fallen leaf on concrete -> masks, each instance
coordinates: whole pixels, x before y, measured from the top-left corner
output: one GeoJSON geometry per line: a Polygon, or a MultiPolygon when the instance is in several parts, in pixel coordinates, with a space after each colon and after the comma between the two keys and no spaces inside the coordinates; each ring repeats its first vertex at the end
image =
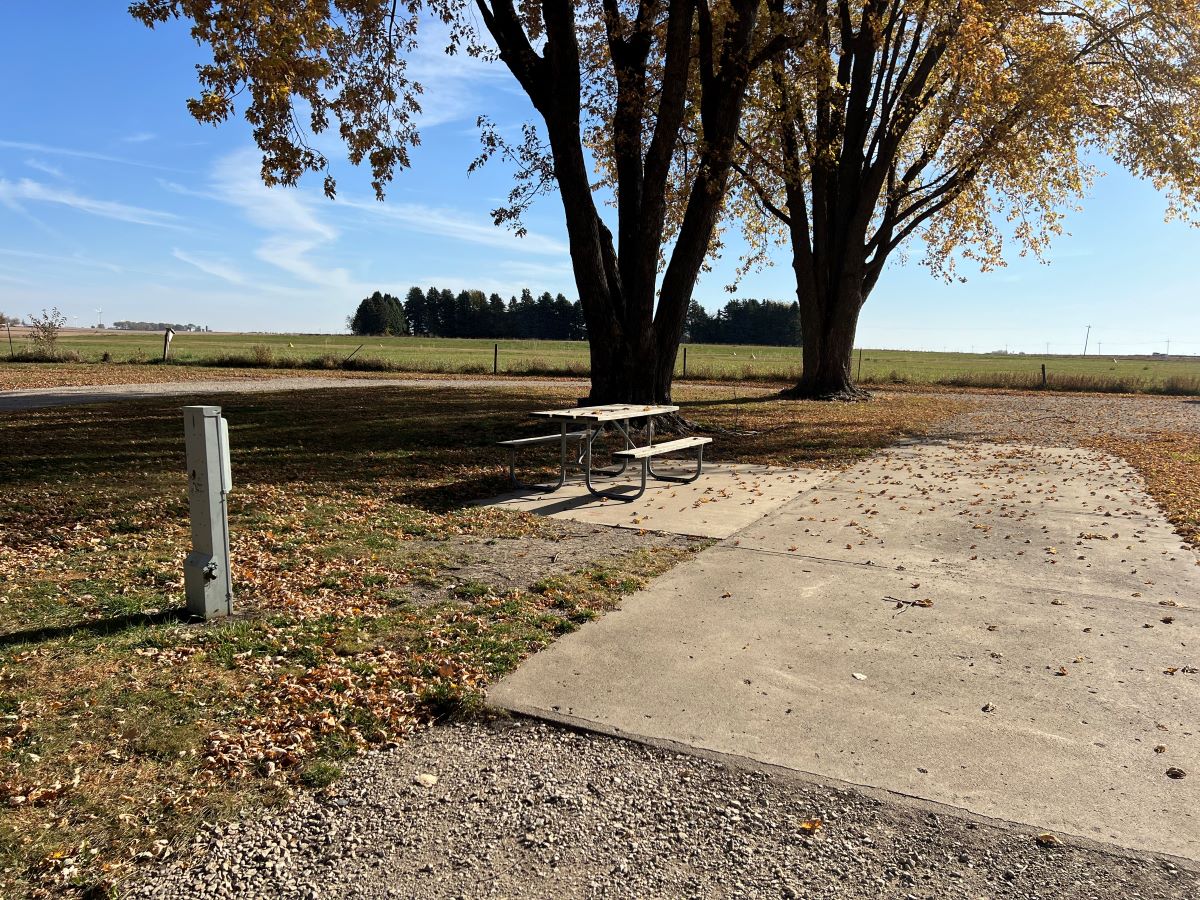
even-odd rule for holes
{"type": "Polygon", "coordinates": [[[856,680],[867,680],[867,675],[860,673],[852,673],[852,677],[856,680]]]}
{"type": "Polygon", "coordinates": [[[993,712],[997,708],[994,704],[988,701],[981,709],[982,712],[987,713],[993,712]]]}
{"type": "Polygon", "coordinates": [[[1167,749],[1165,745],[1158,745],[1154,747],[1154,753],[1159,754],[1165,753],[1167,749]]]}
{"type": "Polygon", "coordinates": [[[1057,676],[1066,676],[1069,674],[1066,665],[1060,667],[1053,673],[1057,676]]]}
{"type": "Polygon", "coordinates": [[[1166,770],[1167,777],[1174,779],[1181,779],[1186,777],[1186,771],[1176,767],[1171,767],[1166,770]]]}
{"type": "Polygon", "coordinates": [[[800,821],[799,829],[806,834],[811,834],[819,830],[823,826],[823,821],[819,818],[811,818],[800,821]]]}
{"type": "Polygon", "coordinates": [[[421,786],[429,788],[435,786],[438,782],[439,778],[435,775],[427,773],[421,773],[414,777],[414,783],[421,786]]]}
{"type": "Polygon", "coordinates": [[[1037,835],[1035,841],[1039,846],[1047,848],[1053,848],[1061,846],[1062,842],[1058,836],[1049,832],[1045,832],[1037,835]]]}
{"type": "Polygon", "coordinates": [[[731,597],[732,596],[731,592],[726,592],[721,595],[723,600],[731,597]]]}
{"type": "Polygon", "coordinates": [[[1160,621],[1164,624],[1172,624],[1175,619],[1171,616],[1162,617],[1160,621]]]}

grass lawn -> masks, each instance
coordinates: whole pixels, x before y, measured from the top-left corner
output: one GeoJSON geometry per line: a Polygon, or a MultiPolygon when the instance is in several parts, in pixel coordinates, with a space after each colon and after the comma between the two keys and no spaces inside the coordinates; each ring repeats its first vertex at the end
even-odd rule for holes
{"type": "MultiPolygon", "coordinates": [[[[421,600],[425,586],[455,584],[455,548],[467,540],[499,548],[553,536],[554,523],[536,517],[464,506],[506,486],[493,440],[530,428],[524,413],[549,403],[569,403],[577,390],[542,385],[533,400],[528,390],[376,388],[217,397],[230,421],[235,485],[231,507],[237,617],[198,625],[182,620],[181,564],[188,547],[180,398],[20,412],[0,416],[0,893],[15,896],[109,887],[141,865],[178,852],[199,823],[232,815],[249,804],[276,804],[298,789],[318,789],[338,777],[340,761],[365,749],[393,745],[414,729],[476,709],[487,683],[702,546],[647,546],[617,558],[596,557],[548,578],[535,571],[518,588],[474,580],[456,586],[450,599],[421,600]]],[[[720,428],[715,457],[819,465],[845,465],[954,411],[944,400],[902,394],[859,405],[783,403],[754,388],[682,386],[678,389],[687,417],[720,428]]]]}
{"type": "MultiPolygon", "coordinates": [[[[179,364],[266,369],[274,368],[361,369],[391,371],[481,374],[492,373],[494,360],[500,374],[586,375],[589,368],[586,342],[508,341],[398,337],[359,338],[345,335],[278,335],[215,333],[182,333],[173,340],[172,359],[179,364]]],[[[1048,387],[1069,390],[1104,390],[1200,393],[1200,359],[1187,357],[1038,356],[925,352],[865,349],[855,360],[856,375],[866,384],[936,384],[975,387],[1037,388],[1041,385],[1041,365],[1047,366],[1048,387]]],[[[794,381],[800,375],[800,348],[721,345],[688,345],[687,376],[693,379],[794,381]]],[[[93,364],[108,355],[113,363],[153,363],[162,357],[161,334],[108,331],[66,331],[61,346],[93,364]]],[[[0,363],[0,386],[21,387],[19,374],[0,363]]],[[[684,363],[682,350],[676,362],[676,374],[683,376],[684,363]]],[[[17,349],[25,344],[24,336],[14,331],[17,349]]],[[[130,366],[108,368],[108,372],[130,372],[130,366]]],[[[130,380],[144,380],[130,373],[130,380]]]]}

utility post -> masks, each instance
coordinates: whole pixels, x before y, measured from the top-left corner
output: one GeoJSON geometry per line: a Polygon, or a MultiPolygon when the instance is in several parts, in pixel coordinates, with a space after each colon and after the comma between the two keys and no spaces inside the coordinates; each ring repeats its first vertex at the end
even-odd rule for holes
{"type": "Polygon", "coordinates": [[[187,608],[190,615],[206,619],[233,614],[233,599],[227,509],[227,500],[231,485],[227,421],[221,416],[221,408],[214,406],[183,407],[192,541],[192,548],[183,565],[187,608]]]}

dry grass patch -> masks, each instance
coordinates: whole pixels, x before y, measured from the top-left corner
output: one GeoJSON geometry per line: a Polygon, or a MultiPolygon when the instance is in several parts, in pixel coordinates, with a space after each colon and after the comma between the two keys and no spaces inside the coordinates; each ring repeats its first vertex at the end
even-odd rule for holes
{"type": "Polygon", "coordinates": [[[1088,444],[1123,458],[1139,471],[1151,496],[1160,504],[1179,533],[1193,546],[1200,547],[1200,434],[1181,432],[1159,432],[1136,441],[1111,438],[1092,439],[1088,444]]]}
{"type": "Polygon", "coordinates": [[[677,385],[674,394],[684,416],[704,429],[715,429],[712,458],[790,466],[843,466],[855,463],[871,453],[899,441],[922,436],[929,428],[969,407],[970,399],[955,400],[912,393],[880,392],[869,402],[852,403],[782,400],[777,395],[780,386],[761,390],[712,385],[677,385]]]}

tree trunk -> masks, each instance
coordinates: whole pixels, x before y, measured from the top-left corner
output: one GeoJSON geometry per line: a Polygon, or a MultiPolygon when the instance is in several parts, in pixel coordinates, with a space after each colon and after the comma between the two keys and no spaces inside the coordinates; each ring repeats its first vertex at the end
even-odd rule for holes
{"type": "Polygon", "coordinates": [[[654,351],[654,342],[644,347],[638,334],[638,345],[633,345],[625,339],[590,340],[591,389],[587,399],[589,405],[621,403],[640,404],[657,404],[670,402],[670,379],[664,386],[659,378],[653,376],[659,368],[654,351]]]}
{"type": "Polygon", "coordinates": [[[795,399],[842,400],[853,401],[869,399],[870,394],[855,386],[853,376],[853,352],[858,319],[864,297],[852,287],[832,290],[826,297],[800,297],[800,312],[803,353],[802,377],[794,387],[784,392],[784,396],[795,399]]]}

